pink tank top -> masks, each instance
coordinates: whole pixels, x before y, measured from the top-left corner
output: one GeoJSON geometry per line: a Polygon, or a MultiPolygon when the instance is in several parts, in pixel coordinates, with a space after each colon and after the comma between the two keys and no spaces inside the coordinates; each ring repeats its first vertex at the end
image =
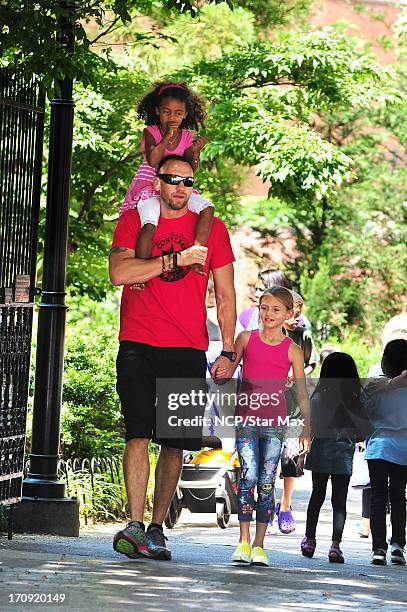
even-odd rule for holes
{"type": "MultiPolygon", "coordinates": [[[[145,147],[145,139],[143,133],[141,144],[141,148],[143,155],[143,161],[136,174],[134,180],[139,181],[138,187],[141,188],[152,183],[156,172],[154,167],[149,164],[146,158],[145,147]]],[[[181,134],[181,138],[176,148],[172,150],[165,149],[163,157],[173,154],[182,156],[191,145],[193,140],[191,132],[186,129],[182,129],[181,134]]],[[[160,129],[158,125],[147,126],[146,129],[153,137],[156,144],[160,143],[163,137],[160,129]]]]}
{"type": "MultiPolygon", "coordinates": [[[[120,209],[120,214],[135,207],[140,199],[146,199],[158,195],[154,191],[152,185],[156,172],[155,168],[148,163],[145,152],[145,139],[143,134],[141,144],[141,148],[143,155],[143,161],[132,181],[120,209]]],[[[185,152],[191,145],[193,141],[193,135],[188,129],[182,129],[180,140],[176,148],[171,150],[165,148],[164,156],[173,154],[183,156],[185,152]]],[[[162,139],[162,134],[158,125],[152,125],[145,128],[153,137],[157,145],[162,139]]]]}
{"type": "Polygon", "coordinates": [[[243,362],[242,383],[240,391],[237,414],[253,416],[260,418],[275,418],[274,426],[278,426],[277,416],[286,417],[285,389],[288,375],[291,365],[288,354],[292,342],[291,338],[287,337],[277,345],[270,345],[261,340],[259,330],[252,330],[250,337],[244,353],[243,362]],[[263,400],[259,397],[263,393],[263,400]]]}
{"type": "Polygon", "coordinates": [[[291,366],[288,355],[289,348],[292,342],[291,338],[287,336],[282,342],[277,345],[270,345],[261,340],[259,330],[252,330],[250,337],[244,353],[242,378],[247,379],[261,379],[276,378],[286,380],[291,366]]]}

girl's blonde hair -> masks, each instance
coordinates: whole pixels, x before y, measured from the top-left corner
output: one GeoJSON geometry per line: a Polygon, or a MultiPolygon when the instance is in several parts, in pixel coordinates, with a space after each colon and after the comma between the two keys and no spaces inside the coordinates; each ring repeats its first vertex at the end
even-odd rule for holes
{"type": "Polygon", "coordinates": [[[259,302],[259,306],[260,306],[264,298],[268,295],[272,296],[279,300],[288,310],[293,310],[294,306],[294,302],[292,292],[288,289],[284,287],[280,286],[272,286],[264,292],[260,298],[259,302]]]}

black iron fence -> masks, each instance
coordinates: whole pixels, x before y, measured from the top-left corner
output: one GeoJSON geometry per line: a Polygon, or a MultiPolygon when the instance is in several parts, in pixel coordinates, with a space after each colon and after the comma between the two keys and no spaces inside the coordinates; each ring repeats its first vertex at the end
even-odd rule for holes
{"type": "MultiPolygon", "coordinates": [[[[86,525],[90,521],[124,519],[126,515],[126,508],[127,500],[122,465],[122,457],[101,457],[60,459],[58,466],[58,476],[66,481],[66,490],[68,497],[77,497],[80,507],[80,513],[86,525]]],[[[29,473],[29,460],[26,460],[24,470],[24,476],[29,473]]]]}
{"type": "Polygon", "coordinates": [[[33,307],[35,288],[35,276],[40,198],[45,96],[34,77],[6,68],[0,68],[0,506],[14,503],[21,498],[31,346],[33,307]]]}

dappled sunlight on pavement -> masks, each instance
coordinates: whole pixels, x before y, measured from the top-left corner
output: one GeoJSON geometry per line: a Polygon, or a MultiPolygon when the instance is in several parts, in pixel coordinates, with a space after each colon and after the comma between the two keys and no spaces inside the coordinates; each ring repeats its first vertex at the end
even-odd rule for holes
{"type": "Polygon", "coordinates": [[[119,526],[110,524],[83,531],[79,539],[44,536],[17,536],[10,542],[0,537],[0,610],[14,610],[18,605],[10,603],[10,593],[63,594],[67,597],[63,604],[38,604],[22,606],[26,609],[45,610],[63,609],[76,610],[130,610],[136,605],[145,611],[201,609],[228,611],[243,607],[247,610],[351,610],[373,609],[385,606],[386,610],[399,609],[401,602],[407,603],[407,568],[370,566],[370,540],[359,540],[356,528],[360,506],[360,494],[351,491],[343,545],[346,562],[342,567],[327,562],[331,524],[329,498],[324,505],[317,536],[318,544],[314,559],[307,559],[301,556],[298,546],[303,535],[308,485],[306,477],[299,485],[293,501],[298,530],[288,536],[278,535],[267,538],[266,543],[271,563],[271,568],[231,565],[230,558],[238,538],[236,516],[232,517],[231,526],[224,530],[218,529],[214,515],[192,515],[184,510],[178,525],[167,533],[174,559],[170,562],[142,559],[130,560],[112,551],[112,536],[119,526]]]}

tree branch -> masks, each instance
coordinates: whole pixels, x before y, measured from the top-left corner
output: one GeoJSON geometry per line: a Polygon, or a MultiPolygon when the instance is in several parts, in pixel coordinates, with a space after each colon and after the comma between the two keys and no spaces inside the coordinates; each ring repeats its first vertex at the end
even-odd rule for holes
{"type": "Polygon", "coordinates": [[[90,46],[91,45],[95,44],[98,40],[106,35],[110,32],[120,19],[120,17],[116,17],[107,29],[99,34],[98,36],[91,41],[89,41],[90,46]]]}
{"type": "Polygon", "coordinates": [[[130,161],[137,158],[138,152],[136,153],[132,153],[122,159],[118,160],[97,179],[89,188],[86,192],[83,203],[78,214],[78,220],[81,221],[85,216],[88,211],[89,211],[92,199],[96,191],[108,178],[114,174],[118,167],[129,162],[130,161]]]}
{"type": "Polygon", "coordinates": [[[289,82],[275,81],[273,82],[255,82],[244,84],[238,85],[237,88],[240,89],[248,88],[253,87],[262,87],[271,85],[274,86],[279,86],[283,85],[296,86],[301,87],[302,85],[298,83],[287,81],[289,82]]]}

